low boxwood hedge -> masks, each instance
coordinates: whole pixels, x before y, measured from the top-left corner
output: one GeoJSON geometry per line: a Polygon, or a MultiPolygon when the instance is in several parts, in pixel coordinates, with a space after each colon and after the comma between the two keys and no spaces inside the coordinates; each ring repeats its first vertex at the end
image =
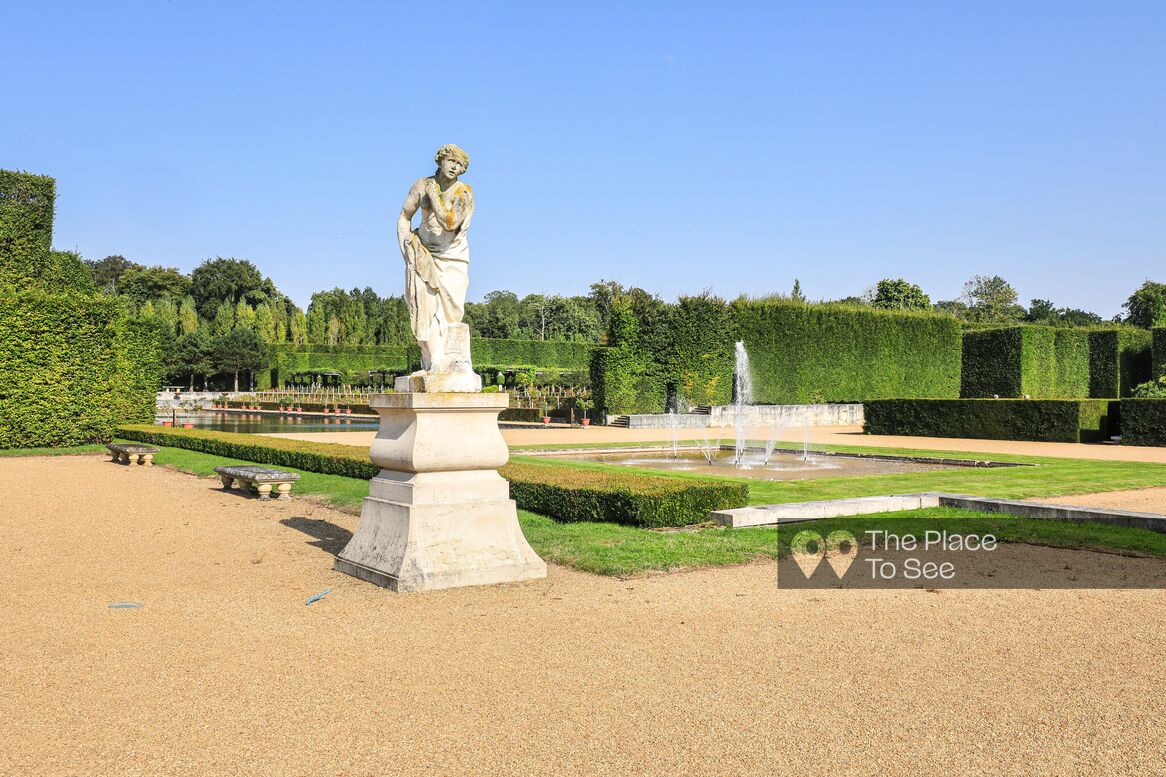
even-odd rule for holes
{"type": "Polygon", "coordinates": [[[116,434],[120,438],[154,445],[181,448],[259,463],[290,467],[307,471],[371,480],[380,469],[371,463],[367,449],[349,445],[311,442],[275,437],[263,437],[250,434],[194,429],[178,429],[147,424],[118,426],[116,434]]]}
{"type": "Polygon", "coordinates": [[[748,488],[744,483],[708,479],[703,481],[650,476],[620,472],[585,470],[561,466],[522,462],[506,464],[499,472],[511,482],[511,496],[522,509],[550,516],[562,521],[592,521],[628,524],[645,528],[685,525],[707,521],[709,511],[747,506],[748,488]]]}
{"type": "Polygon", "coordinates": [[[868,401],[864,403],[865,433],[871,434],[901,435],[1060,442],[1087,442],[1107,439],[1110,434],[1110,399],[1059,400],[967,399],[954,400],[901,399],[868,401]]]}
{"type": "Polygon", "coordinates": [[[1122,444],[1150,446],[1166,446],[1166,399],[1140,398],[1130,398],[1121,400],[1122,428],[1122,444]]]}
{"type": "MultiPolygon", "coordinates": [[[[628,524],[643,527],[678,526],[706,521],[708,511],[746,506],[749,497],[746,484],[715,479],[699,480],[647,476],[576,468],[553,464],[523,462],[506,464],[499,472],[510,482],[511,496],[521,508],[563,521],[598,521],[628,524]]],[[[380,471],[370,460],[366,449],[354,446],[205,430],[184,430],[142,424],[118,427],[118,437],[154,445],[189,449],[230,458],[369,480],[380,471]]]]}

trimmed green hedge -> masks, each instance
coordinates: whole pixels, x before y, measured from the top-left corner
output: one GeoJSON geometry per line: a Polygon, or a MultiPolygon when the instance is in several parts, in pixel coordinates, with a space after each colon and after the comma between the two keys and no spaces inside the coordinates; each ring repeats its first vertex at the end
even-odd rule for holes
{"type": "Polygon", "coordinates": [[[961,394],[962,398],[1018,398],[1026,395],[1036,398],[1115,398],[1129,395],[1133,387],[1147,379],[1149,368],[1149,336],[1145,331],[1126,327],[1089,328],[1058,328],[1028,325],[964,331],[961,394]]]}
{"type": "MultiPolygon", "coordinates": [[[[1091,340],[1093,332],[1084,328],[1071,328],[1063,327],[1054,329],[1054,351],[1055,369],[1052,390],[1048,396],[1071,398],[1083,398],[1091,396],[1091,340]]],[[[1116,397],[1120,396],[1117,392],[1103,396],[1108,397],[1116,397]]],[[[1117,350],[1115,345],[1113,353],[1116,361],[1117,350]]]]}
{"type": "Polygon", "coordinates": [[[1152,378],[1166,376],[1166,328],[1156,328],[1152,330],[1152,378]]]}
{"type": "MultiPolygon", "coordinates": [[[[270,348],[270,369],[256,373],[256,389],[261,390],[285,385],[292,374],[300,372],[338,372],[347,379],[365,377],[369,370],[407,372],[420,368],[420,351],[416,345],[315,345],[273,344],[270,348]]],[[[521,370],[532,369],[587,370],[594,352],[602,350],[602,346],[584,343],[471,338],[471,355],[476,371],[517,369],[521,370]]]]}
{"type": "Polygon", "coordinates": [[[959,396],[962,344],[960,323],[954,317],[927,313],[892,311],[835,304],[808,304],[765,302],[736,303],[734,307],[738,337],[745,342],[752,367],[755,403],[807,403],[813,401],[859,401],[906,396],[953,398],[959,396]]]}
{"type": "Polygon", "coordinates": [[[1129,327],[1090,330],[1090,383],[1088,396],[1098,398],[1125,397],[1130,395],[1134,387],[1150,379],[1151,335],[1146,330],[1129,327]]]}
{"type": "Polygon", "coordinates": [[[1087,442],[1109,438],[1110,400],[1098,399],[1061,400],[971,399],[947,400],[917,399],[871,401],[864,403],[865,433],[872,434],[1038,441],[1061,442],[1087,442]]]}
{"type": "Polygon", "coordinates": [[[143,424],[122,426],[117,429],[118,437],[154,445],[182,448],[259,463],[290,467],[308,471],[369,480],[379,472],[379,467],[372,465],[367,448],[331,443],[320,443],[273,437],[263,437],[249,434],[193,429],[178,429],[143,424]]]}
{"type": "Polygon", "coordinates": [[[159,329],[154,321],[127,320],[123,306],[111,297],[49,294],[34,290],[0,295],[0,448],[69,446],[110,440],[116,424],[153,419],[155,395],[160,383],[159,329]]]}
{"type": "Polygon", "coordinates": [[[0,285],[23,289],[32,286],[43,286],[51,279],[54,261],[51,255],[51,249],[55,194],[55,180],[49,177],[0,169],[0,285]]]}
{"type": "Polygon", "coordinates": [[[1121,400],[1122,427],[1121,432],[1123,444],[1146,446],[1166,446],[1166,399],[1152,399],[1129,398],[1121,400]]]}
{"type": "Polygon", "coordinates": [[[48,276],[41,282],[47,290],[55,292],[74,291],[85,293],[96,293],[97,289],[92,273],[79,254],[73,251],[59,251],[55,250],[50,253],[50,262],[48,276]]]}
{"type": "Polygon", "coordinates": [[[93,277],[77,253],[51,250],[55,183],[52,178],[0,170],[0,448],[62,447],[109,440],[117,423],[152,420],[161,374],[160,329],[157,321],[131,320],[118,300],[94,293],[93,277]]]}
{"type": "Polygon", "coordinates": [[[594,343],[471,338],[471,356],[475,369],[533,369],[543,368],[565,370],[588,370],[593,352],[603,348],[594,343]]]}
{"type": "Polygon", "coordinates": [[[1056,333],[1053,328],[1040,326],[1015,326],[992,329],[967,331],[963,335],[961,391],[962,398],[986,398],[997,395],[1006,399],[1028,395],[1034,397],[1054,396],[1056,381],[1056,333]]]}
{"type": "Polygon", "coordinates": [[[269,369],[256,373],[256,389],[261,390],[286,385],[292,374],[302,372],[339,372],[346,378],[366,377],[369,370],[409,371],[411,364],[419,363],[419,350],[415,359],[411,359],[411,349],[405,346],[297,345],[284,343],[269,346],[269,369]]]}
{"type": "Polygon", "coordinates": [[[748,490],[744,483],[716,480],[698,481],[615,472],[585,470],[569,467],[522,462],[508,464],[500,471],[511,483],[511,495],[521,508],[565,521],[590,521],[620,523],[647,528],[686,525],[705,522],[711,510],[728,509],[747,506],[748,490]]]}
{"type": "MultiPolygon", "coordinates": [[[[681,525],[706,521],[708,511],[746,506],[748,497],[747,485],[734,482],[653,477],[524,462],[506,464],[499,473],[511,483],[511,495],[520,508],[565,521],[591,520],[624,523],[645,527],[681,525]]],[[[369,480],[380,471],[371,463],[367,449],[354,446],[204,430],[186,430],[147,425],[132,425],[118,428],[118,437],[154,445],[184,448],[236,459],[369,480]]]]}

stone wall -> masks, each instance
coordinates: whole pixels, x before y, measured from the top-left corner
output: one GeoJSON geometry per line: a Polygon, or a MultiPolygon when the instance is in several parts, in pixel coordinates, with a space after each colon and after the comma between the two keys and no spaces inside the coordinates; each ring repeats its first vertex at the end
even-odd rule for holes
{"type": "MultiPolygon", "coordinates": [[[[805,405],[754,405],[743,408],[745,425],[787,428],[801,427],[807,424],[814,426],[862,426],[864,419],[863,404],[809,404],[805,405]]],[[[629,428],[695,428],[733,426],[736,419],[737,408],[733,406],[714,406],[709,414],[636,414],[628,416],[629,428]]]]}

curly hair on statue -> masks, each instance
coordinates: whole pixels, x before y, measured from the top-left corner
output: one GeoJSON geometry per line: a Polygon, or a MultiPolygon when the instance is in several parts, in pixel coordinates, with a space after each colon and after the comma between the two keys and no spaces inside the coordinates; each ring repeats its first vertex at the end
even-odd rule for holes
{"type": "Polygon", "coordinates": [[[437,152],[435,156],[435,162],[440,165],[442,159],[452,159],[461,163],[464,168],[468,170],[469,164],[469,156],[465,151],[455,144],[444,144],[437,152]]]}

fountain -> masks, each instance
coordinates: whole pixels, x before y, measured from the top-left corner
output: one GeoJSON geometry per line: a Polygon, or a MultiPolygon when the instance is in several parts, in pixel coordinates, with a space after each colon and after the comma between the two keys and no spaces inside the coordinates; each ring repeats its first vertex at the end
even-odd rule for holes
{"type": "Polygon", "coordinates": [[[746,424],[746,410],[753,400],[753,388],[748,355],[743,341],[738,341],[735,346],[734,391],[734,408],[733,421],[736,441],[734,463],[739,466],[744,463],[744,455],[747,443],[746,424]]]}

